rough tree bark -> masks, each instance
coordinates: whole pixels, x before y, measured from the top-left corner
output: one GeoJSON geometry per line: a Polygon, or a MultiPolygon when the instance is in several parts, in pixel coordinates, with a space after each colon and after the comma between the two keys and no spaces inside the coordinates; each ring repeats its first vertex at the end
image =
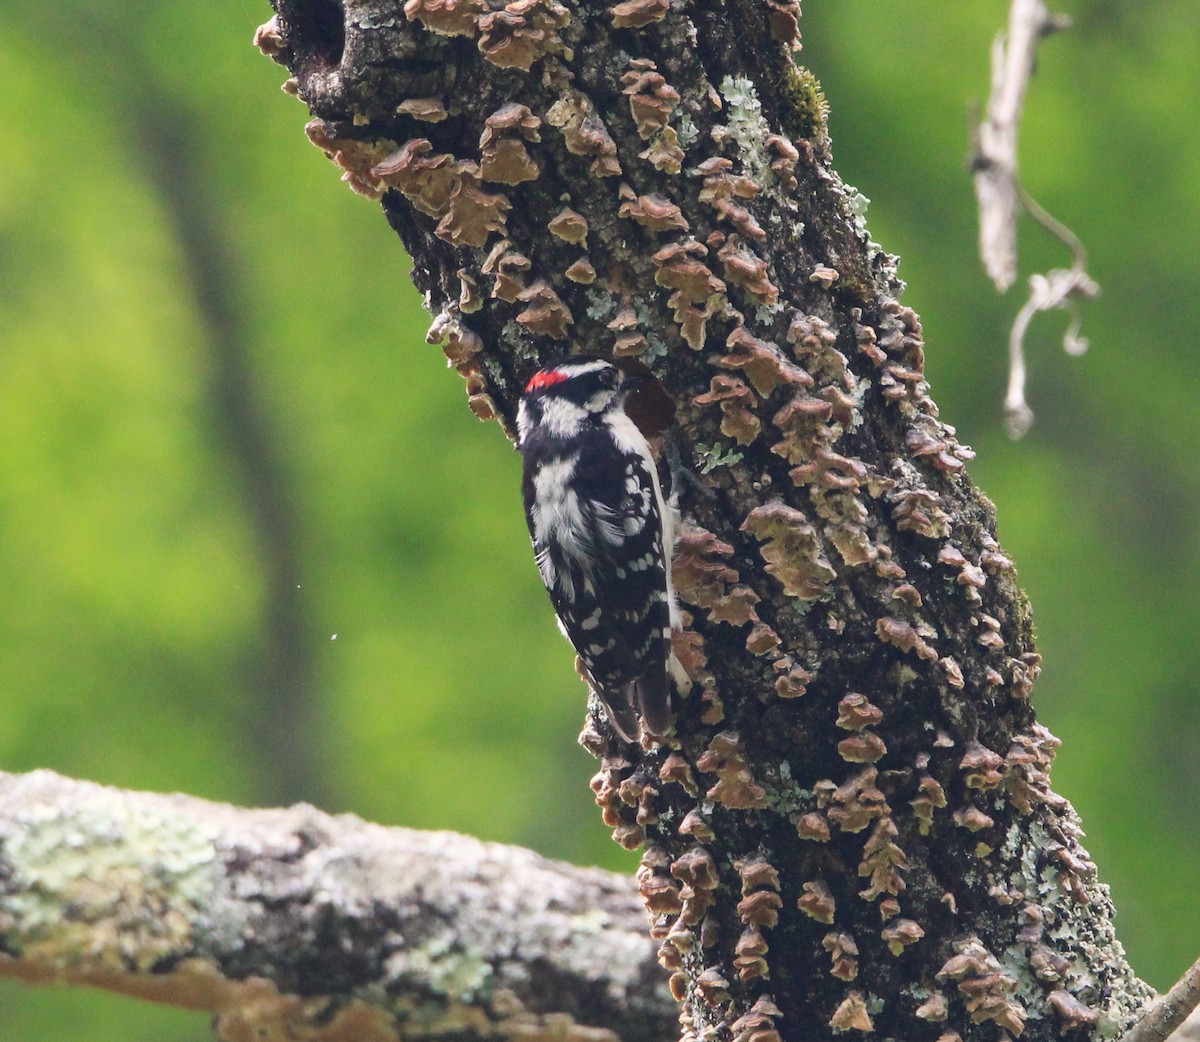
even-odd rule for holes
{"type": "Polygon", "coordinates": [[[924,349],[917,315],[899,303],[895,261],[866,236],[860,197],[834,173],[818,83],[793,61],[799,7],[795,0],[623,0],[610,6],[541,0],[275,0],[276,16],[258,31],[258,45],[292,71],[287,86],[312,109],[309,137],[338,163],[351,187],[377,199],[414,259],[414,276],[436,318],[430,333],[465,379],[471,410],[510,429],[520,388],[537,365],[575,349],[608,353],[650,367],[674,408],[682,441],[709,490],[683,489],[685,530],[674,569],[690,619],[677,647],[695,680],[670,747],[625,747],[596,719],[581,739],[603,762],[592,787],[618,843],[646,849],[638,879],[686,1039],[792,1042],[850,1032],[908,1039],[1082,1039],[1119,1033],[1151,995],[1127,966],[1073,810],[1048,784],[1055,739],[1038,724],[1028,699],[1038,670],[1026,604],[995,538],[992,508],[963,472],[970,452],[939,419],[922,374],[924,349]]]}
{"type": "Polygon", "coordinates": [[[692,619],[678,646],[696,682],[671,747],[625,748],[597,722],[581,738],[603,761],[592,787],[618,843],[647,846],[638,880],[681,1013],[682,1038],[808,1039],[851,1030],[901,1038],[1034,1039],[1113,1034],[1129,1021],[1150,993],[1126,964],[1073,811],[1048,785],[1055,739],[1037,723],[1028,699],[1038,670],[1026,604],[995,538],[992,508],[963,472],[971,453],[939,419],[922,374],[924,348],[917,315],[899,303],[895,262],[867,237],[858,196],[833,172],[821,93],[813,77],[793,62],[799,7],[793,0],[625,0],[612,6],[517,0],[500,9],[482,0],[276,0],[277,16],[259,32],[259,45],[292,71],[292,88],[316,117],[307,129],[357,191],[376,197],[415,260],[415,278],[436,317],[431,333],[466,380],[471,409],[510,428],[520,386],[539,363],[576,349],[606,352],[648,365],[675,406],[679,429],[711,492],[684,491],[685,532],[676,563],[677,585],[692,619]]]}

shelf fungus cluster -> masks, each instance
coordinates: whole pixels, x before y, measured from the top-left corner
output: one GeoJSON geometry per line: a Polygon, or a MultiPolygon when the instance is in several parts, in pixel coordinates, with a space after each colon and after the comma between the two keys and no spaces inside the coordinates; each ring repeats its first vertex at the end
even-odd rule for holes
{"type": "Polygon", "coordinates": [[[1089,960],[1111,933],[1107,905],[1070,810],[1048,784],[1055,741],[1035,720],[1028,698],[1040,667],[1012,564],[996,543],[991,508],[964,474],[971,456],[929,398],[921,323],[900,301],[896,263],[866,235],[862,197],[832,171],[820,88],[794,61],[800,3],[764,0],[717,9],[649,0],[584,5],[555,0],[409,0],[393,10],[374,0],[338,5],[275,0],[279,14],[258,32],[258,46],[294,73],[286,88],[311,106],[308,133],[354,190],[378,201],[414,257],[414,276],[435,316],[428,335],[464,380],[472,412],[509,426],[523,382],[539,363],[578,350],[609,354],[657,375],[709,493],[682,484],[683,521],[673,569],[686,623],[674,646],[694,683],[669,741],[629,747],[593,717],[579,739],[601,762],[591,784],[604,821],[624,848],[646,847],[636,879],[680,1013],[682,1042],[789,1042],[844,1033],[963,1042],[1084,1037],[1122,1021],[1142,994],[1126,969],[1089,960]]]}
{"type": "MultiPolygon", "coordinates": [[[[923,348],[915,315],[891,302],[869,328],[857,312],[843,331],[817,315],[795,313],[780,344],[739,324],[712,355],[708,389],[690,402],[725,436],[750,450],[731,467],[777,493],[751,500],[735,532],[709,530],[692,519],[681,533],[675,564],[676,589],[698,621],[702,665],[722,692],[722,731],[685,730],[662,760],[659,818],[646,829],[651,845],[639,878],[687,1037],[728,1038],[744,1012],[763,1000],[779,1011],[778,937],[824,970],[827,984],[809,983],[806,1000],[833,1033],[902,1032],[932,1021],[945,1041],[1027,1035],[1031,1023],[1058,1036],[1120,1018],[1119,1002],[1102,1011],[1107,985],[1088,963],[1089,940],[1071,933],[1075,910],[1099,900],[1093,869],[1048,774],[1056,741],[1032,718],[1027,699],[1039,669],[1010,562],[987,529],[987,507],[975,505],[963,521],[965,448],[936,416],[923,379],[923,348]],[[714,666],[712,653],[733,631],[768,670],[734,676],[714,666]],[[874,396],[899,419],[890,450],[880,454],[863,438],[864,410],[874,396]],[[838,686],[847,650],[878,663],[858,691],[838,686]],[[729,837],[760,842],[754,857],[733,857],[729,837]],[[998,917],[971,933],[980,904],[998,917]],[[895,994],[896,965],[917,985],[895,994]],[[743,722],[771,720],[768,731],[743,722]],[[768,456],[754,455],[764,437],[768,456]]],[[[675,307],[694,307],[716,288],[711,271],[695,269],[675,307]]],[[[699,264],[704,254],[680,247],[669,262],[699,264]]],[[[765,1030],[796,1038],[781,1011],[765,1030]]]]}
{"type": "MultiPolygon", "coordinates": [[[[653,922],[652,935],[660,941],[659,961],[670,973],[671,994],[685,1006],[680,1019],[685,1040],[712,1033],[702,1025],[709,1014],[728,1011],[733,1001],[733,981],[743,988],[748,982],[767,982],[770,977],[768,936],[778,923],[781,904],[779,872],[758,852],[728,865],[728,886],[736,884],[739,897],[735,906],[737,927],[730,972],[713,960],[724,932],[714,909],[716,891],[725,884],[710,851],[697,843],[674,860],[661,845],[647,848],[637,875],[639,889],[653,922]]],[[[732,1037],[780,1042],[776,1021],[783,1015],[768,993],[761,991],[747,1009],[726,1025],[732,1037]]]]}

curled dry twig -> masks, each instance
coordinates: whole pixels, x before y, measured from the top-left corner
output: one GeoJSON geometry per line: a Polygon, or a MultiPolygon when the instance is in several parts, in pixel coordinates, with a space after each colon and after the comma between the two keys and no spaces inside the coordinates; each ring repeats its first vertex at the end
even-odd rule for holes
{"type": "Polygon", "coordinates": [[[1067,308],[1072,318],[1063,338],[1063,348],[1069,355],[1080,355],[1086,352],[1089,343],[1080,333],[1082,319],[1078,309],[1079,299],[1094,299],[1101,287],[1086,273],[1086,252],[1081,242],[1071,231],[1053,218],[1022,191],[1021,201],[1028,212],[1042,225],[1071,247],[1074,261],[1069,269],[1053,269],[1045,274],[1034,274],[1029,278],[1030,295],[1016,316],[1009,337],[1010,371],[1004,405],[1009,435],[1016,440],[1029,430],[1034,417],[1025,397],[1026,369],[1024,355],[1024,337],[1033,317],[1038,313],[1060,308],[1067,308]]]}
{"type": "Polygon", "coordinates": [[[1073,262],[1069,269],[1056,269],[1030,277],[1030,295],[1015,319],[1009,338],[1010,374],[1005,403],[1009,434],[1016,439],[1028,430],[1034,417],[1025,397],[1024,337],[1032,319],[1039,312],[1065,307],[1072,311],[1072,321],[1064,337],[1064,349],[1071,354],[1083,354],[1088,342],[1079,335],[1080,319],[1076,307],[1078,300],[1095,298],[1100,288],[1086,272],[1086,252],[1076,235],[1046,212],[1020,186],[1017,171],[1017,138],[1025,94],[1035,67],[1036,47],[1041,37],[1070,26],[1068,17],[1051,14],[1042,0],[1013,0],[1007,30],[996,35],[992,52],[992,83],[986,114],[974,131],[972,166],[980,214],[980,250],[985,269],[1000,292],[1006,291],[1015,280],[1017,269],[1016,223],[1021,211],[1027,212],[1043,227],[1064,242],[1072,250],[1073,262]]]}

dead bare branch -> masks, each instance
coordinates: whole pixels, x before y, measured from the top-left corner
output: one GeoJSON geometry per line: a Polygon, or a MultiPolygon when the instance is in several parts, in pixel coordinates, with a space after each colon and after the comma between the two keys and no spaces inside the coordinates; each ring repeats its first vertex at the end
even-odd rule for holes
{"type": "MultiPolygon", "coordinates": [[[[1200,1004],[1200,960],[1196,960],[1171,989],[1154,1003],[1142,1018],[1135,1022],[1120,1042],[1162,1042],[1178,1029],[1200,1004]]],[[[1195,1036],[1189,1031],[1190,1038],[1195,1036]]]]}
{"type": "Polygon", "coordinates": [[[1079,300],[1095,298],[1100,288],[1086,273],[1086,252],[1077,236],[1038,205],[1021,186],[1018,175],[1018,134],[1026,91],[1036,66],[1037,43],[1043,36],[1070,27],[1069,17],[1050,13],[1043,0],[1013,0],[1007,32],[998,33],[992,48],[992,85],[985,117],[974,130],[972,165],[980,216],[980,253],[986,272],[1002,294],[1011,286],[1017,275],[1017,220],[1022,212],[1028,212],[1038,224],[1065,243],[1072,250],[1073,262],[1069,270],[1057,269],[1030,277],[1030,295],[1015,319],[1009,338],[1010,374],[1004,403],[1009,434],[1019,439],[1030,427],[1034,418],[1025,396],[1026,372],[1023,341],[1033,316],[1040,312],[1065,307],[1072,311],[1072,321],[1064,338],[1064,349],[1070,354],[1083,354],[1088,342],[1079,335],[1080,319],[1076,307],[1079,300]]]}
{"type": "Polygon", "coordinates": [[[1022,209],[1018,177],[1018,135],[1025,95],[1035,68],[1037,43],[1045,34],[1068,27],[1069,19],[1051,14],[1042,0],[1013,0],[1007,31],[998,33],[993,43],[991,90],[984,119],[975,128],[972,163],[976,193],[980,210],[980,250],[985,269],[1000,292],[1005,292],[1015,280],[1017,268],[1016,223],[1022,209]]]}

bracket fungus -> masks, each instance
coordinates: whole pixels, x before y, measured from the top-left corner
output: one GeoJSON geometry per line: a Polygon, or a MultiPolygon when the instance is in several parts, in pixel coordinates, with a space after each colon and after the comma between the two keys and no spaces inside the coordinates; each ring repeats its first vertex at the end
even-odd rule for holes
{"type": "Polygon", "coordinates": [[[755,782],[746,759],[743,742],[737,734],[726,731],[716,735],[706,750],[696,761],[697,770],[717,775],[719,781],[709,789],[707,796],[730,809],[751,809],[765,806],[765,790],[755,782]]]}
{"type": "Polygon", "coordinates": [[[836,911],[836,901],[827,884],[821,879],[805,882],[802,886],[803,894],[798,900],[797,904],[800,910],[817,922],[825,924],[833,924],[836,911]]]}
{"type": "Polygon", "coordinates": [[[829,1026],[836,1032],[858,1031],[864,1033],[874,1032],[874,1026],[867,1009],[866,999],[861,991],[851,990],[838,1006],[829,1020],[829,1026]]]}
{"type": "Polygon", "coordinates": [[[763,544],[760,551],[766,563],[765,570],[776,577],[787,595],[809,601],[818,599],[827,593],[838,575],[825,556],[816,530],[801,511],[777,500],[754,508],[743,521],[741,530],[751,534],[763,544]]]}

